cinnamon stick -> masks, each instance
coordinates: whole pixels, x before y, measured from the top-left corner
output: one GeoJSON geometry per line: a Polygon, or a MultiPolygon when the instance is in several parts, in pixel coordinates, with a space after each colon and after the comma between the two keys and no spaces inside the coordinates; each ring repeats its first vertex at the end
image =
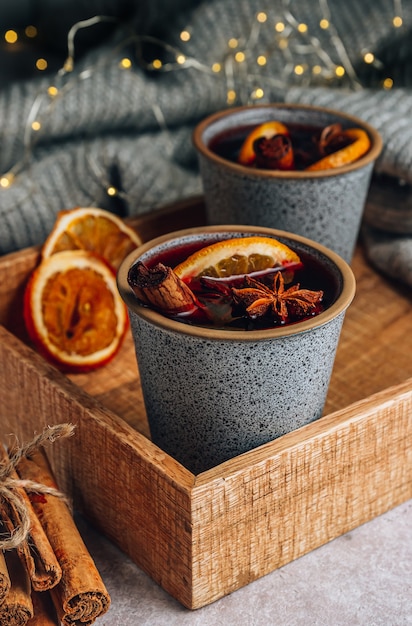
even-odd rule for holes
{"type": "Polygon", "coordinates": [[[0,605],[4,600],[10,589],[11,584],[10,577],[8,571],[6,562],[2,551],[0,551],[0,605]]]}
{"type": "MultiPolygon", "coordinates": [[[[71,514],[65,502],[58,498],[47,494],[39,498],[31,498],[33,507],[40,521],[60,564],[62,575],[60,582],[50,592],[60,621],[67,626],[72,625],[86,626],[92,623],[109,609],[110,598],[93,560],[88,551],[78,531],[71,514]]],[[[57,488],[50,466],[43,451],[37,451],[29,458],[22,459],[17,466],[17,470],[21,478],[32,480],[50,487],[57,488]]]]}
{"type": "Polygon", "coordinates": [[[137,297],[141,302],[169,315],[192,311],[196,309],[197,305],[197,300],[195,295],[191,290],[170,267],[164,265],[160,262],[152,268],[148,268],[144,263],[138,262],[129,270],[128,279],[129,284],[137,297]]]}
{"type": "MultiPolygon", "coordinates": [[[[48,539],[34,511],[30,501],[24,489],[16,486],[14,490],[22,503],[29,520],[29,531],[28,538],[22,541],[16,548],[18,554],[29,575],[34,591],[40,591],[48,590],[58,583],[61,577],[61,569],[48,539]]],[[[21,514],[11,501],[3,501],[0,511],[0,517],[6,530],[12,535],[15,529],[21,525],[21,514]]],[[[0,461],[5,462],[9,461],[6,451],[0,445],[0,461]]],[[[9,477],[17,481],[19,478],[17,472],[11,471],[9,477]]]]}
{"type": "Polygon", "coordinates": [[[11,587],[4,601],[0,606],[0,624],[11,626],[25,626],[30,618],[33,616],[33,606],[31,598],[31,591],[30,580],[27,572],[15,550],[11,550],[4,553],[11,582],[11,587]]]}

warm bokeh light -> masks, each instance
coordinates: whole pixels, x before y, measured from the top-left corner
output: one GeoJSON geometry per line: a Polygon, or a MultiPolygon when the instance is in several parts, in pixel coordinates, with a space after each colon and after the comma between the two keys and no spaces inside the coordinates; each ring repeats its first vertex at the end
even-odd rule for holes
{"type": "Polygon", "coordinates": [[[236,92],[233,90],[229,90],[227,93],[227,102],[228,104],[232,104],[236,99],[236,92]]]}
{"type": "Polygon", "coordinates": [[[39,58],[38,60],[37,58],[35,65],[38,70],[43,71],[47,69],[48,65],[47,60],[43,58],[39,58]]]}
{"type": "Polygon", "coordinates": [[[33,25],[28,25],[25,29],[25,33],[26,37],[30,38],[34,38],[36,37],[38,33],[37,28],[33,25]]]}
{"type": "Polygon", "coordinates": [[[252,97],[255,99],[259,99],[263,98],[264,94],[264,92],[262,88],[258,88],[252,93],[252,97]]]}
{"type": "Polygon", "coordinates": [[[7,43],[12,44],[16,43],[18,39],[18,36],[16,31],[12,30],[7,30],[5,33],[4,38],[7,43]]]}
{"type": "Polygon", "coordinates": [[[375,58],[373,54],[373,53],[368,52],[364,54],[363,59],[365,63],[370,64],[374,62],[375,58]]]}
{"type": "Polygon", "coordinates": [[[186,30],[185,30],[180,33],[180,39],[185,42],[189,41],[191,37],[190,33],[186,30]]]}

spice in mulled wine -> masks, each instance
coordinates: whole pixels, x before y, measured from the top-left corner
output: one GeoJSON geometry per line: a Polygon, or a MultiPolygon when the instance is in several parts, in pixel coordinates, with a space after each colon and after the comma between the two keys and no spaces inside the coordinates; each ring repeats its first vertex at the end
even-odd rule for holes
{"type": "Polygon", "coordinates": [[[184,260],[206,246],[204,242],[191,242],[168,249],[152,257],[147,263],[138,262],[129,269],[128,281],[135,294],[143,305],[149,306],[169,317],[183,323],[211,327],[238,330],[259,330],[290,325],[310,318],[328,308],[337,297],[339,287],[331,273],[315,256],[305,252],[299,252],[299,262],[286,262],[276,267],[269,267],[250,273],[221,277],[210,275],[180,278],[174,271],[184,260]]]}

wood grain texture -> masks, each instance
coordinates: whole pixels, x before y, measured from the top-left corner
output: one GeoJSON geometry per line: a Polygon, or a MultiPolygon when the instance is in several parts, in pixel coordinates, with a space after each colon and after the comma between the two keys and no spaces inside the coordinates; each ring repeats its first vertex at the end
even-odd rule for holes
{"type": "MultiPolygon", "coordinates": [[[[88,518],[167,591],[190,609],[204,606],[412,497],[412,391],[411,326],[412,300],[410,292],[378,275],[366,262],[359,248],[352,263],[357,282],[357,295],[345,318],[323,418],[316,422],[195,477],[151,443],[130,334],[115,361],[94,373],[63,376],[27,346],[21,316],[21,300],[25,282],[38,260],[38,249],[31,249],[0,258],[0,387],[2,391],[1,430],[3,438],[14,432],[20,439],[27,439],[46,425],[70,421],[77,425],[75,437],[55,444],[48,451],[58,482],[88,518]]],[[[164,232],[204,223],[202,200],[194,200],[131,221],[145,240],[164,232]]]]}

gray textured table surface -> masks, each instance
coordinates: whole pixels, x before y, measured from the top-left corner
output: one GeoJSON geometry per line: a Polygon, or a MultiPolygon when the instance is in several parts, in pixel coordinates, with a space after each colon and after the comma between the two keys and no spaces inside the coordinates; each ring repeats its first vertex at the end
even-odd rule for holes
{"type": "Polygon", "coordinates": [[[81,518],[76,521],[111,596],[112,603],[108,613],[96,621],[96,626],[268,626],[412,626],[412,501],[408,501],[383,515],[210,605],[195,611],[188,610],[166,593],[112,544],[94,530],[81,518]]]}

